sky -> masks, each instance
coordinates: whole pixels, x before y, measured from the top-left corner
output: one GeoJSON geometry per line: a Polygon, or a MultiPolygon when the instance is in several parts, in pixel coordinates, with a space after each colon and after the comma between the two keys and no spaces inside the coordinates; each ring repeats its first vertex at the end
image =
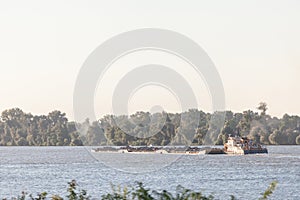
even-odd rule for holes
{"type": "MultiPolygon", "coordinates": [[[[21,1],[0,1],[0,110],[18,107],[24,111],[36,114],[46,114],[54,110],[60,110],[66,113],[71,120],[74,116],[73,105],[73,95],[76,79],[83,64],[93,50],[110,38],[124,32],[142,28],[157,28],[175,31],[188,37],[199,44],[206,52],[215,64],[223,83],[226,102],[225,109],[240,112],[249,109],[255,110],[260,101],[266,102],[269,108],[268,113],[275,116],[281,117],[284,113],[300,115],[300,86],[299,82],[300,68],[300,2],[296,0],[229,0],[225,1],[221,0],[204,1],[198,0],[181,1],[177,0],[160,0],[142,1],[138,0],[82,1],[21,1]]],[[[212,111],[211,98],[203,80],[195,75],[188,64],[174,56],[162,52],[146,51],[134,53],[118,60],[107,72],[105,76],[99,82],[95,98],[95,113],[99,116],[112,112],[111,103],[112,94],[115,86],[122,76],[134,66],[153,63],[162,63],[180,71],[189,82],[195,93],[198,102],[199,108],[208,112],[212,111]]],[[[161,108],[170,112],[180,112],[180,102],[169,91],[157,86],[149,86],[133,92],[131,97],[128,101],[128,113],[138,110],[153,110],[161,108]]]]}

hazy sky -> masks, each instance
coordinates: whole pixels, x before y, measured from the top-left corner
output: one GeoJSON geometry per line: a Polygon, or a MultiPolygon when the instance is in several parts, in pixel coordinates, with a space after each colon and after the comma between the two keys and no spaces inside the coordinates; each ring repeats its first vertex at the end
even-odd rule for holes
{"type": "MultiPolygon", "coordinates": [[[[215,0],[209,1],[191,0],[187,1],[161,0],[142,1],[138,0],[82,1],[28,1],[0,1],[0,110],[15,107],[19,107],[25,111],[37,114],[45,114],[56,109],[66,112],[69,118],[73,119],[73,94],[75,81],[81,66],[90,53],[104,41],[117,34],[139,28],[161,28],[176,31],[185,35],[197,42],[207,53],[216,65],[223,82],[226,98],[226,109],[236,111],[242,111],[246,109],[255,109],[260,101],[266,101],[271,115],[281,116],[285,113],[294,114],[300,114],[300,86],[299,82],[300,64],[300,1],[296,0],[251,0],[247,1],[235,0],[215,0]]],[[[109,96],[115,82],[120,79],[118,75],[118,66],[125,66],[121,74],[134,65],[167,62],[175,68],[186,64],[168,55],[155,52],[146,52],[142,54],[131,55],[119,61],[107,76],[107,83],[103,83],[103,92],[100,88],[95,96],[96,100],[95,107],[98,114],[103,114],[111,111],[109,96]]],[[[161,88],[145,87],[142,91],[137,91],[130,101],[129,110],[133,111],[141,109],[150,110],[151,106],[159,104],[168,111],[175,111],[179,109],[175,98],[161,88]]],[[[193,72],[183,71],[191,82],[195,81],[193,88],[198,94],[199,108],[210,112],[211,106],[209,96],[203,83],[196,84],[197,78],[193,77],[193,72]]]]}

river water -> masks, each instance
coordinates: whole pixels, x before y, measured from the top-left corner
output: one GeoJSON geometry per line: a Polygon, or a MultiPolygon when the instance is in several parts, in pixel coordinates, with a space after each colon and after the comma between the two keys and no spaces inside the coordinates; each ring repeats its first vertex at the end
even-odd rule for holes
{"type": "Polygon", "coordinates": [[[223,155],[178,155],[156,154],[132,154],[110,153],[91,153],[89,147],[0,147],[0,198],[17,196],[23,191],[34,194],[45,191],[49,194],[66,194],[67,182],[75,179],[81,188],[86,190],[93,198],[98,199],[103,194],[111,191],[111,184],[125,186],[134,185],[135,181],[142,181],[146,187],[157,190],[164,189],[174,192],[177,185],[200,191],[205,194],[212,194],[218,199],[230,199],[230,194],[234,195],[239,199],[258,199],[272,181],[278,181],[278,185],[271,199],[300,199],[300,146],[268,146],[269,154],[237,156],[223,155]]]}

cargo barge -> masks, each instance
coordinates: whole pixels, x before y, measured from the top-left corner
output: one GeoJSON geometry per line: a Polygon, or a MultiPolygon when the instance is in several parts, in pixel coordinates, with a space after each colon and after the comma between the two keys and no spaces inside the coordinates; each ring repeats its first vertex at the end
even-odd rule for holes
{"type": "Polygon", "coordinates": [[[168,146],[163,147],[159,146],[141,146],[135,147],[131,146],[121,147],[101,147],[90,150],[93,152],[121,153],[127,153],[148,154],[187,154],[191,155],[208,154],[235,154],[240,155],[251,154],[255,154],[268,153],[268,149],[258,144],[256,144],[251,140],[245,137],[236,137],[238,136],[232,137],[228,137],[228,141],[224,144],[224,148],[206,147],[198,147],[168,146]]]}
{"type": "Polygon", "coordinates": [[[101,147],[90,150],[93,152],[114,153],[127,153],[148,154],[187,154],[191,155],[206,154],[224,154],[224,152],[222,148],[201,147],[183,147],[173,146],[161,147],[155,146],[157,147],[151,146],[143,146],[137,147],[128,146],[124,147],[101,147]]]}

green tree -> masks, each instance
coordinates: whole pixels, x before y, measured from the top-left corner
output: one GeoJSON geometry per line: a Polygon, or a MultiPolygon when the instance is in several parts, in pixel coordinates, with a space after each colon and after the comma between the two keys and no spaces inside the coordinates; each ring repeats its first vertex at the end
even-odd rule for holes
{"type": "Polygon", "coordinates": [[[258,107],[256,108],[261,111],[261,116],[265,116],[266,114],[266,112],[268,108],[267,109],[267,104],[264,102],[260,102],[258,107]]]}

